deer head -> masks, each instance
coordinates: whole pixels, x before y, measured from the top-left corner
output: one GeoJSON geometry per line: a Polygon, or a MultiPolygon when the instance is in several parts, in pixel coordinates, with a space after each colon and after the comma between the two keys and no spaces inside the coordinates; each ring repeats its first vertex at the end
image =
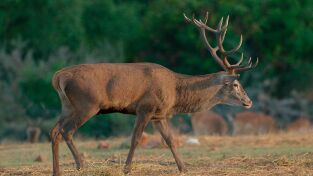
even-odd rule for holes
{"type": "MultiPolygon", "coordinates": [[[[200,31],[202,37],[207,47],[213,58],[225,71],[222,77],[225,77],[225,74],[231,77],[235,77],[239,78],[239,72],[246,71],[256,67],[258,63],[258,57],[253,65],[251,58],[251,56],[246,64],[242,64],[244,59],[242,52],[240,60],[236,63],[231,65],[227,58],[232,55],[238,51],[241,46],[243,38],[241,34],[240,40],[238,45],[234,48],[228,51],[224,50],[223,44],[227,30],[229,18],[229,16],[226,17],[225,25],[222,17],[216,29],[207,26],[208,16],[208,11],[205,16],[204,21],[195,19],[194,16],[190,20],[184,13],[184,17],[186,21],[191,23],[195,25],[200,31]],[[216,36],[217,46],[213,47],[209,42],[206,36],[206,31],[212,32],[216,36]],[[218,50],[221,56],[218,56],[217,52],[218,50]]],[[[217,95],[220,100],[220,103],[232,105],[241,105],[247,108],[252,107],[252,102],[242,87],[240,83],[237,79],[222,79],[223,81],[222,88],[217,95]]]]}

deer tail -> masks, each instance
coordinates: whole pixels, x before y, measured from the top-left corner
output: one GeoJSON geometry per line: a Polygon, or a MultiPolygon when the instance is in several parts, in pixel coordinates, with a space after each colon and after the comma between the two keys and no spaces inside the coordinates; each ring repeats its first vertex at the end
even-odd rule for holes
{"type": "Polygon", "coordinates": [[[71,73],[63,72],[59,71],[55,73],[52,80],[52,84],[54,88],[58,93],[61,100],[62,106],[63,109],[65,104],[71,104],[71,102],[67,95],[66,94],[65,90],[67,81],[71,76],[71,73]]]}

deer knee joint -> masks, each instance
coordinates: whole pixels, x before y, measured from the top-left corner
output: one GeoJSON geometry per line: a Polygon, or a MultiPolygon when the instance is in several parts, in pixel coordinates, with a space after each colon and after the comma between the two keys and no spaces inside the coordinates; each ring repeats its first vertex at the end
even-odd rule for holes
{"type": "Polygon", "coordinates": [[[52,142],[54,142],[61,139],[61,132],[58,126],[55,126],[50,132],[50,137],[52,142]]]}

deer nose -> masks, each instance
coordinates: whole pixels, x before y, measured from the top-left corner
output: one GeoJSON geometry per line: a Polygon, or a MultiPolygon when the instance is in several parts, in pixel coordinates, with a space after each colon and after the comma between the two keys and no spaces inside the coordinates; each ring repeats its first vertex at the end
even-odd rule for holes
{"type": "Polygon", "coordinates": [[[252,107],[253,103],[250,99],[247,103],[243,103],[244,108],[248,109],[252,107]]]}

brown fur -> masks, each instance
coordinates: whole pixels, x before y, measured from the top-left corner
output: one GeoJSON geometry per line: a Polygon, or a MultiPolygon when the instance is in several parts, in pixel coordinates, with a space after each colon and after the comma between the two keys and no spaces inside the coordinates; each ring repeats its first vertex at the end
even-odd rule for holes
{"type": "Polygon", "coordinates": [[[296,120],[289,124],[288,123],[287,130],[290,131],[305,131],[310,129],[311,127],[311,123],[308,117],[302,116],[300,116],[300,117],[296,119],[296,120]]]}
{"type": "Polygon", "coordinates": [[[203,112],[198,112],[193,114],[191,119],[193,130],[196,136],[197,135],[224,135],[226,134],[228,129],[227,124],[223,117],[211,111],[205,111],[203,112]]]}
{"type": "Polygon", "coordinates": [[[270,116],[266,115],[262,113],[250,112],[240,112],[242,113],[237,113],[234,122],[234,134],[263,134],[276,131],[276,125],[274,119],[270,116]]]}

